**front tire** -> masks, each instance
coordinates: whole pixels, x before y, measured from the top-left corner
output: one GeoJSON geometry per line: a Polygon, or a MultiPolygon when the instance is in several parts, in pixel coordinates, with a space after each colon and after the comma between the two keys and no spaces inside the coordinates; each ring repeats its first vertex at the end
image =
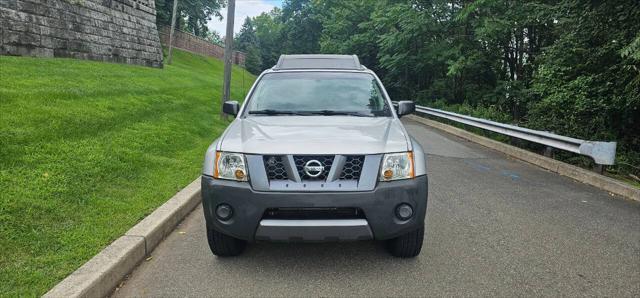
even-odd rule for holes
{"type": "Polygon", "coordinates": [[[207,233],[208,243],[211,250],[213,254],[217,256],[222,257],[238,256],[245,250],[247,243],[246,241],[229,236],[219,232],[213,229],[207,228],[207,233]]]}
{"type": "Polygon", "coordinates": [[[424,233],[424,227],[420,228],[395,238],[387,240],[387,248],[390,254],[396,257],[405,258],[411,258],[415,257],[420,254],[423,243],[424,233]]]}

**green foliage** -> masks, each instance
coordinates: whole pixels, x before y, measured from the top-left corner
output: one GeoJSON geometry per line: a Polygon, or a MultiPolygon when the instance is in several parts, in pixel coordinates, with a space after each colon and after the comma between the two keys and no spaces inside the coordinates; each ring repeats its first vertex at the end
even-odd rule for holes
{"type": "Polygon", "coordinates": [[[224,44],[223,40],[219,33],[216,31],[211,31],[207,32],[205,39],[210,42],[218,45],[223,46],[224,44]]]}
{"type": "MultiPolygon", "coordinates": [[[[638,34],[634,40],[628,45],[624,47],[621,51],[621,56],[625,58],[628,57],[636,61],[636,62],[640,62],[640,33],[638,33],[638,34]]],[[[636,70],[638,70],[637,67],[636,70]]]]}
{"type": "Polygon", "coordinates": [[[209,20],[213,17],[222,18],[220,10],[225,4],[226,0],[155,0],[156,10],[156,24],[170,27],[174,1],[178,1],[176,24],[177,29],[192,33],[197,36],[204,38],[208,38],[209,30],[206,25],[209,20]]]}
{"type": "MultiPolygon", "coordinates": [[[[163,69],[68,59],[52,59],[0,56],[0,206],[0,296],[40,296],[147,215],[199,175],[205,149],[224,129],[228,123],[218,118],[222,86],[223,63],[217,59],[204,57],[174,49],[174,62],[163,69]]],[[[247,74],[246,90],[241,89],[243,69],[233,68],[232,98],[242,98],[254,77],[247,74]]]]}
{"type": "Polygon", "coordinates": [[[263,13],[252,20],[256,36],[258,40],[261,64],[260,71],[270,68],[276,64],[281,54],[294,54],[317,53],[320,51],[320,37],[322,32],[321,11],[319,7],[320,1],[316,2],[311,0],[286,0],[283,4],[282,9],[275,8],[268,13],[263,13]]]}
{"type": "Polygon", "coordinates": [[[244,22],[238,35],[235,37],[234,46],[237,50],[245,53],[245,66],[248,71],[254,74],[259,74],[261,71],[262,62],[259,48],[259,44],[253,24],[251,18],[247,17],[244,22]]]}
{"type": "Polygon", "coordinates": [[[283,52],[282,47],[282,27],[284,26],[281,21],[281,10],[277,7],[268,13],[263,13],[257,16],[253,19],[256,35],[260,45],[261,65],[260,69],[264,70],[271,67],[276,64],[281,53],[283,52]]]}
{"type": "Polygon", "coordinates": [[[281,21],[283,24],[281,31],[282,39],[282,53],[290,54],[318,53],[320,48],[319,41],[322,30],[322,24],[319,18],[320,12],[317,8],[316,4],[310,0],[285,0],[282,10],[281,21]]]}
{"type": "Polygon", "coordinates": [[[527,125],[534,128],[550,130],[580,138],[606,140],[615,140],[619,142],[618,154],[632,164],[640,165],[640,82],[637,67],[639,61],[634,58],[633,46],[640,28],[640,4],[629,2],[625,6],[623,1],[590,2],[578,1],[565,1],[558,5],[554,16],[558,21],[557,37],[552,45],[546,48],[543,55],[538,58],[540,66],[532,80],[532,95],[538,99],[530,104],[527,125]]]}
{"type": "Polygon", "coordinates": [[[370,26],[374,25],[371,19],[371,14],[376,10],[376,6],[385,4],[382,2],[376,2],[372,5],[371,1],[364,0],[348,1],[333,0],[319,2],[320,19],[323,25],[323,29],[320,41],[320,49],[323,53],[346,54],[358,53],[361,63],[371,66],[378,66],[378,59],[377,55],[378,51],[377,42],[378,36],[374,30],[370,30],[370,26]]]}
{"type": "MultiPolygon", "coordinates": [[[[617,141],[619,161],[631,166],[610,170],[625,172],[629,169],[640,168],[640,32],[640,2],[633,0],[602,1],[558,0],[515,1],[511,0],[385,0],[377,1],[355,0],[294,0],[285,2],[282,11],[277,10],[255,18],[255,28],[263,60],[262,69],[273,66],[281,53],[326,53],[357,54],[365,65],[378,73],[394,100],[415,100],[425,104],[452,108],[502,121],[581,138],[617,141]]],[[[580,164],[590,165],[583,160],[570,157],[580,164]]]]}

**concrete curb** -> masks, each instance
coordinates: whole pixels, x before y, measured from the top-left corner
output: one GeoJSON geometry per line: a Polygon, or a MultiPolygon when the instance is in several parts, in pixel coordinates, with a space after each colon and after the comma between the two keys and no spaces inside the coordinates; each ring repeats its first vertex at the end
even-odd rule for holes
{"type": "Polygon", "coordinates": [[[121,280],[137,266],[175,227],[183,219],[196,207],[201,200],[200,177],[192,182],[123,235],[112,243],[49,291],[42,297],[104,297],[111,294],[121,280]]]}
{"type": "Polygon", "coordinates": [[[591,185],[614,194],[619,195],[632,200],[640,202],[640,190],[617,180],[556,160],[522,149],[497,141],[439,122],[410,114],[408,118],[421,123],[476,143],[508,155],[535,165],[561,175],[566,176],[586,184],[591,185]]]}

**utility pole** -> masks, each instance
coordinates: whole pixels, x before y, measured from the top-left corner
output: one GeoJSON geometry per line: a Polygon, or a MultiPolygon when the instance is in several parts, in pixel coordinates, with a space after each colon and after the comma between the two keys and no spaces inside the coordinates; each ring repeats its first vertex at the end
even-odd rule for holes
{"type": "Polygon", "coordinates": [[[172,55],[173,41],[175,26],[176,18],[176,14],[177,10],[178,0],[174,0],[173,4],[173,8],[172,15],[170,32],[169,43],[168,61],[167,64],[171,65],[172,61],[172,55]]]}
{"type": "Polygon", "coordinates": [[[226,29],[225,43],[224,54],[224,65],[223,88],[223,97],[220,110],[221,115],[224,119],[223,107],[225,102],[230,99],[230,85],[232,65],[231,61],[233,52],[233,33],[235,5],[235,0],[228,0],[227,20],[226,29]]]}

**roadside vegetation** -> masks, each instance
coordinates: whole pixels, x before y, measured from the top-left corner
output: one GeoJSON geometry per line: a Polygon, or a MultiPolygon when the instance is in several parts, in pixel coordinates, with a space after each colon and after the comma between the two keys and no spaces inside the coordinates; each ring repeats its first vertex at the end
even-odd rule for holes
{"type": "MultiPolygon", "coordinates": [[[[421,104],[470,114],[504,122],[584,139],[619,142],[616,166],[608,167],[609,174],[640,182],[640,127],[640,9],[638,0],[603,1],[557,0],[514,1],[506,0],[409,0],[393,1],[287,0],[283,6],[245,21],[237,40],[238,44],[247,55],[247,69],[258,71],[273,66],[281,53],[332,53],[357,54],[365,65],[378,73],[394,100],[413,100],[421,104]]],[[[572,154],[558,153],[557,158],[585,167],[592,167],[592,161],[572,154]]]]}
{"type": "MultiPolygon", "coordinates": [[[[173,65],[165,65],[164,69],[67,59],[50,59],[0,56],[0,296],[40,296],[198,176],[206,148],[224,129],[228,123],[219,118],[223,67],[222,61],[175,50],[173,65]]],[[[236,67],[232,76],[232,99],[242,99],[256,77],[236,67]]]]}

